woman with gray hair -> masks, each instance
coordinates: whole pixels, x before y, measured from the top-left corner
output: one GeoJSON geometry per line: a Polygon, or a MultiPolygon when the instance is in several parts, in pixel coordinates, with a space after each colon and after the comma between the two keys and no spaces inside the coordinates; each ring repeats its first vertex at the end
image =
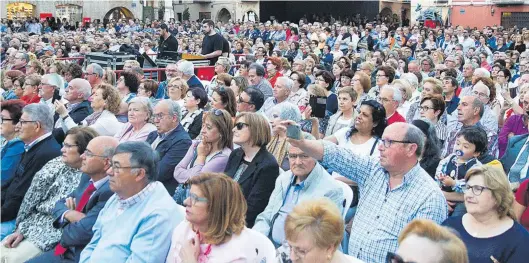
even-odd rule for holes
{"type": "Polygon", "coordinates": [[[150,132],[156,130],[156,126],[153,125],[150,121],[153,115],[153,106],[149,99],[145,97],[134,97],[128,104],[128,121],[123,127],[114,137],[118,139],[120,143],[128,141],[145,141],[150,132]]]}
{"type": "Polygon", "coordinates": [[[287,141],[286,130],[280,128],[284,126],[278,125],[283,121],[288,120],[292,120],[298,123],[301,121],[301,113],[296,105],[285,101],[273,107],[270,111],[270,123],[272,127],[272,140],[267,144],[267,149],[276,159],[281,169],[285,171],[290,170],[290,167],[287,154],[289,145],[287,141]]]}

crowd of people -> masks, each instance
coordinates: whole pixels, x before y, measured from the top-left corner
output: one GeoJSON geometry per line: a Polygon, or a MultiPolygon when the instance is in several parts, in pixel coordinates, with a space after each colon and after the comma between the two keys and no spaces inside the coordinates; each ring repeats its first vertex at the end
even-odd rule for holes
{"type": "Polygon", "coordinates": [[[324,21],[216,23],[210,20],[192,22],[121,20],[71,27],[54,19],[42,22],[29,19],[24,23],[2,20],[1,28],[1,254],[1,262],[329,262],[389,262],[520,263],[529,258],[529,129],[529,29],[488,26],[484,28],[404,26],[366,21],[360,24],[324,21]],[[201,54],[214,66],[215,76],[210,80],[198,79],[193,62],[181,59],[165,66],[164,80],[145,75],[140,61],[128,60],[120,71],[83,61],[89,52],[126,50],[155,58],[167,52],[201,54]]]}

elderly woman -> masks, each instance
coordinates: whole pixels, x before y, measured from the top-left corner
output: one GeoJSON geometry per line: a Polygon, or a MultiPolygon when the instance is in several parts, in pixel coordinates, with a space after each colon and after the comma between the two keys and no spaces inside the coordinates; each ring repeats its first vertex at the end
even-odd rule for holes
{"type": "Polygon", "coordinates": [[[289,259],[293,262],[343,263],[360,263],[361,261],[351,256],[345,255],[338,249],[343,238],[344,234],[344,221],[338,207],[328,199],[324,198],[304,201],[294,207],[285,219],[285,233],[286,241],[283,247],[279,250],[280,254],[280,262],[290,262],[289,259]],[[288,251],[282,252],[283,248],[288,248],[288,251]]]}
{"type": "Polygon", "coordinates": [[[355,104],[357,100],[357,95],[352,87],[343,87],[337,92],[338,98],[338,103],[339,111],[330,117],[325,133],[325,137],[331,136],[331,135],[336,133],[339,130],[345,127],[350,127],[353,125],[356,118],[355,104]]]}
{"type": "Polygon", "coordinates": [[[469,262],[525,262],[529,256],[529,251],[525,248],[529,241],[529,233],[517,222],[512,207],[514,199],[507,177],[501,168],[485,165],[470,169],[465,176],[464,199],[467,213],[462,216],[448,218],[443,224],[456,230],[468,249],[469,262]]]}
{"type": "Polygon", "coordinates": [[[97,132],[90,128],[82,128],[78,127],[68,131],[61,151],[62,155],[51,160],[39,171],[35,175],[32,180],[31,185],[25,195],[16,219],[17,225],[14,233],[5,238],[1,247],[1,258],[2,262],[25,262],[30,259],[54,248],[61,238],[61,230],[52,226],[56,218],[52,213],[56,202],[70,194],[78,186],[82,173],[80,169],[82,166],[82,161],[81,156],[84,152],[89,142],[94,138],[98,136],[97,132]]]}
{"type": "Polygon", "coordinates": [[[7,100],[14,99],[22,98],[18,96],[17,96],[14,91],[14,83],[16,79],[22,76],[24,76],[24,73],[18,70],[11,70],[2,74],[3,80],[2,84],[2,88],[5,92],[1,95],[7,100]]]}
{"type": "Polygon", "coordinates": [[[117,117],[119,121],[124,123],[128,121],[127,120],[128,104],[132,98],[136,97],[138,89],[140,83],[137,77],[134,73],[127,71],[123,71],[117,83],[117,89],[119,92],[121,100],[120,110],[116,117],[117,117]]]}
{"type": "Polygon", "coordinates": [[[203,129],[201,130],[202,140],[194,140],[191,146],[184,157],[175,168],[174,173],[174,177],[180,185],[176,190],[175,195],[175,200],[181,205],[185,197],[184,187],[179,187],[184,184],[191,178],[197,176],[202,172],[224,172],[228,159],[232,151],[233,143],[233,123],[231,117],[227,111],[215,109],[205,114],[203,129]]]}
{"type": "Polygon", "coordinates": [[[153,115],[153,108],[152,104],[148,98],[142,97],[136,97],[131,100],[128,104],[128,123],[125,124],[120,132],[117,133],[114,137],[118,139],[119,142],[134,141],[145,141],[150,132],[155,131],[157,128],[150,122],[153,115]]]}
{"type": "Polygon", "coordinates": [[[234,94],[233,91],[229,88],[221,87],[219,87],[215,89],[214,90],[211,97],[211,104],[212,108],[219,109],[223,109],[229,112],[233,119],[234,118],[235,118],[237,112],[236,111],[236,99],[234,94]]]}
{"type": "Polygon", "coordinates": [[[39,95],[39,91],[38,87],[40,86],[41,80],[41,76],[40,76],[36,74],[33,74],[28,76],[25,80],[23,96],[21,98],[26,104],[39,103],[41,99],[39,95]]]}
{"type": "Polygon", "coordinates": [[[438,96],[442,96],[443,90],[443,84],[441,80],[429,77],[424,80],[423,89],[421,93],[420,99],[413,103],[411,105],[406,116],[406,120],[411,121],[419,118],[420,114],[420,110],[419,109],[422,98],[430,97],[438,95],[438,96]]]}
{"type": "Polygon", "coordinates": [[[280,72],[282,68],[281,63],[281,59],[274,57],[269,57],[268,60],[266,64],[267,78],[270,83],[272,87],[274,87],[276,82],[277,78],[284,76],[280,72]]]}
{"type": "Polygon", "coordinates": [[[411,105],[410,99],[411,101],[412,97],[412,89],[411,85],[408,81],[404,80],[397,79],[392,82],[392,84],[400,90],[402,95],[402,100],[399,104],[399,108],[398,106],[397,111],[400,115],[404,116],[407,116],[407,112],[408,112],[411,105]]]}
{"type": "Polygon", "coordinates": [[[275,252],[273,244],[263,235],[245,226],[245,216],[247,209],[247,204],[240,187],[235,181],[223,174],[211,173],[202,173],[201,175],[194,177],[189,180],[190,189],[189,196],[185,201],[186,211],[186,219],[177,226],[173,232],[170,250],[166,259],[166,263],[231,262],[274,262],[275,252]]]}
{"type": "Polygon", "coordinates": [[[177,77],[173,78],[171,78],[168,82],[167,86],[167,90],[169,98],[170,99],[178,103],[182,108],[184,105],[184,99],[186,95],[189,88],[186,81],[181,78],[177,77]]]}
{"type": "Polygon", "coordinates": [[[357,99],[355,103],[357,113],[360,109],[360,105],[361,105],[363,101],[371,99],[370,98],[368,94],[368,93],[371,88],[371,80],[370,76],[365,73],[361,71],[357,71],[354,75],[351,82],[353,88],[357,94],[357,99]]]}
{"type": "Polygon", "coordinates": [[[290,170],[290,165],[288,159],[288,144],[286,134],[286,130],[278,128],[281,121],[288,120],[292,120],[297,123],[301,121],[301,114],[297,106],[289,102],[284,102],[274,106],[270,111],[270,123],[272,127],[272,139],[267,146],[267,150],[275,157],[277,162],[284,171],[290,170]]]}
{"type": "Polygon", "coordinates": [[[252,227],[258,214],[264,210],[275,186],[275,181],[279,173],[279,166],[274,156],[266,150],[266,145],[270,142],[271,137],[269,124],[263,115],[256,113],[241,113],[236,119],[234,131],[233,142],[241,147],[232,152],[226,165],[225,174],[233,178],[240,186],[247,201],[248,209],[246,216],[246,222],[248,227],[252,227]]]}
{"type": "Polygon", "coordinates": [[[60,101],[62,96],[64,93],[64,81],[60,75],[56,73],[50,73],[42,76],[41,82],[39,86],[39,95],[41,98],[41,102],[47,105],[52,111],[56,110],[54,105],[55,101],[60,101]]]}
{"type": "Polygon", "coordinates": [[[2,187],[6,181],[10,180],[15,173],[22,156],[25,151],[24,148],[24,143],[17,137],[18,133],[17,129],[15,127],[19,121],[22,114],[22,110],[25,105],[25,101],[20,100],[1,101],[1,110],[2,120],[0,133],[1,147],[1,182],[2,187]]]}
{"type": "Polygon", "coordinates": [[[305,109],[305,108],[308,104],[308,100],[307,91],[305,88],[307,79],[306,75],[303,72],[295,71],[290,74],[290,78],[293,82],[293,85],[289,95],[288,101],[293,104],[297,106],[300,110],[301,111],[305,109]]]}
{"type": "Polygon", "coordinates": [[[403,229],[398,238],[399,246],[396,252],[388,252],[387,258],[388,262],[415,262],[419,263],[423,262],[438,263],[448,262],[457,263],[469,263],[467,248],[461,239],[448,228],[437,225],[435,222],[425,219],[416,219],[412,221],[403,229]]]}
{"type": "MultiPolygon", "coordinates": [[[[115,115],[119,110],[120,104],[121,102],[119,93],[116,89],[108,84],[101,84],[96,87],[96,91],[92,97],[91,106],[94,112],[83,120],[80,125],[90,127],[97,131],[100,136],[113,136],[121,130],[123,124],[118,121],[115,115]]],[[[64,119],[62,126],[64,132],[66,132],[72,128],[79,125],[65,112],[60,117],[64,119]]]]}
{"type": "Polygon", "coordinates": [[[22,75],[17,78],[13,80],[13,92],[17,99],[22,97],[24,92],[25,76],[22,75]]]}
{"type": "Polygon", "coordinates": [[[182,112],[182,119],[180,122],[185,130],[187,131],[191,139],[195,139],[201,131],[203,122],[203,114],[204,108],[208,102],[208,98],[205,90],[199,87],[189,89],[184,100],[184,109],[182,112]]]}

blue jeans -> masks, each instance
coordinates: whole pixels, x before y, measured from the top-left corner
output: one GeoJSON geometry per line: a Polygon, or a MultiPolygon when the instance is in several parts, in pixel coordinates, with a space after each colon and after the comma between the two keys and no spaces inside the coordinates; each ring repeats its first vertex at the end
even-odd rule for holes
{"type": "Polygon", "coordinates": [[[0,240],[2,240],[9,235],[12,234],[15,229],[16,225],[16,219],[14,220],[8,221],[1,223],[1,227],[0,240]]]}

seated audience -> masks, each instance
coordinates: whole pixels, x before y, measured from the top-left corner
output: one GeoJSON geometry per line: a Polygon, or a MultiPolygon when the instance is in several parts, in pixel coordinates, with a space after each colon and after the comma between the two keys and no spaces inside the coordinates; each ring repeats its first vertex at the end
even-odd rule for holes
{"type": "Polygon", "coordinates": [[[236,100],[235,96],[233,92],[230,88],[222,86],[213,89],[213,92],[211,96],[211,101],[210,103],[212,108],[218,109],[221,110],[225,110],[233,117],[231,118],[235,118],[237,112],[236,111],[236,100]]]}
{"type": "Polygon", "coordinates": [[[513,207],[514,212],[518,221],[523,226],[529,231],[529,209],[526,208],[529,207],[529,190],[528,186],[529,184],[529,179],[522,182],[516,193],[515,200],[513,207]]]}
{"type": "Polygon", "coordinates": [[[275,84],[272,89],[273,89],[273,96],[267,99],[264,103],[261,110],[271,119],[271,110],[274,106],[287,101],[292,89],[294,85],[294,81],[286,77],[281,76],[276,79],[275,84]]]}
{"type": "MultiPolygon", "coordinates": [[[[13,89],[12,89],[15,96],[13,99],[18,99],[22,97],[24,92],[25,78],[26,78],[25,75],[22,75],[13,80],[13,89]]],[[[3,99],[10,100],[6,98],[5,98],[3,99]]]]}
{"type": "Polygon", "coordinates": [[[0,134],[1,148],[1,184],[2,186],[10,181],[13,177],[20,161],[25,151],[25,144],[18,136],[19,132],[16,128],[20,120],[22,114],[22,110],[25,105],[25,101],[20,100],[1,101],[1,111],[2,119],[0,134]]]}
{"type": "MultiPolygon", "coordinates": [[[[502,158],[506,152],[510,150],[507,146],[509,141],[513,136],[520,135],[528,134],[529,132],[527,123],[528,119],[527,113],[523,114],[514,114],[509,117],[504,124],[499,134],[498,139],[499,157],[502,158]]],[[[529,93],[526,93],[521,99],[523,107],[524,112],[529,112],[529,93]]]]}
{"type": "Polygon", "coordinates": [[[455,234],[450,229],[437,225],[434,221],[423,219],[415,219],[409,223],[399,235],[399,246],[396,253],[388,252],[387,261],[392,262],[441,263],[447,262],[456,263],[468,263],[469,261],[465,244],[461,241],[460,237],[455,234]]]}
{"type": "Polygon", "coordinates": [[[270,123],[272,127],[272,137],[271,141],[267,145],[267,151],[271,153],[275,157],[277,162],[282,170],[285,171],[290,170],[290,168],[287,153],[288,155],[288,143],[286,135],[286,130],[282,129],[283,126],[279,125],[282,121],[291,120],[297,123],[301,122],[301,114],[297,106],[287,101],[276,105],[270,110],[270,123]]]}
{"type": "Polygon", "coordinates": [[[444,114],[445,110],[445,103],[441,95],[434,95],[430,97],[424,97],[420,102],[419,110],[421,118],[427,119],[434,127],[436,132],[436,136],[439,140],[441,146],[446,140],[448,135],[448,131],[446,126],[440,119],[443,114],[444,114]]]}
{"type": "Polygon", "coordinates": [[[72,129],[67,132],[64,144],[61,150],[62,156],[54,158],[44,165],[42,169],[36,173],[27,192],[26,193],[17,216],[17,224],[13,234],[8,235],[2,242],[4,246],[0,246],[2,262],[25,262],[30,259],[54,248],[57,244],[61,237],[61,231],[52,226],[54,219],[52,211],[55,204],[58,200],[65,197],[74,190],[80,181],[82,173],[80,169],[82,165],[82,161],[81,156],[84,152],[88,143],[98,135],[92,128],[81,127],[72,129]]]}
{"type": "Polygon", "coordinates": [[[168,80],[167,88],[167,92],[168,98],[176,102],[182,107],[184,106],[184,99],[189,89],[186,82],[182,79],[178,77],[168,80]]]}
{"type": "Polygon", "coordinates": [[[325,137],[331,136],[341,129],[345,127],[349,127],[353,125],[356,118],[355,104],[357,100],[357,95],[352,87],[341,87],[337,93],[338,97],[338,107],[339,111],[331,116],[330,116],[325,133],[325,137]]]}
{"type": "Polygon", "coordinates": [[[290,78],[293,82],[293,85],[290,93],[288,99],[288,101],[297,106],[302,110],[308,105],[308,98],[306,94],[307,93],[306,86],[309,83],[306,83],[307,79],[306,75],[302,72],[299,72],[295,71],[290,74],[290,78]]]}
{"type": "Polygon", "coordinates": [[[527,147],[527,142],[529,135],[525,134],[526,135],[511,136],[508,142],[507,150],[500,160],[502,164],[512,189],[516,191],[519,187],[521,182],[529,178],[529,172],[527,167],[529,162],[527,158],[529,155],[529,147],[527,147]]]}
{"type": "Polygon", "coordinates": [[[233,122],[230,115],[226,111],[213,109],[205,115],[203,128],[201,132],[202,140],[194,140],[184,157],[175,168],[173,176],[179,184],[175,194],[175,199],[179,204],[183,204],[183,200],[186,198],[184,184],[191,178],[198,175],[202,172],[222,172],[224,171],[233,146],[233,122]]]}
{"type": "Polygon", "coordinates": [[[249,87],[242,91],[239,95],[237,99],[237,104],[236,109],[238,113],[247,112],[254,112],[260,114],[266,118],[267,118],[265,114],[261,111],[261,109],[264,103],[264,97],[263,93],[259,90],[254,88],[249,87]]]}
{"type": "Polygon", "coordinates": [[[397,110],[402,100],[402,92],[395,86],[387,85],[381,88],[378,100],[384,107],[386,112],[386,117],[388,125],[398,122],[406,122],[406,120],[397,110]]]}
{"type": "Polygon", "coordinates": [[[136,97],[140,81],[134,73],[129,71],[123,71],[118,81],[116,87],[119,93],[121,101],[119,113],[115,115],[121,123],[127,123],[128,104],[132,98],[136,97]]]}
{"type": "Polygon", "coordinates": [[[41,98],[41,102],[49,107],[53,111],[55,111],[55,107],[54,102],[63,100],[61,99],[62,94],[61,90],[64,91],[64,81],[61,76],[56,73],[51,73],[42,76],[41,82],[39,86],[39,95],[41,98]]]}
{"type": "Polygon", "coordinates": [[[80,178],[80,182],[75,190],[71,192],[68,196],[57,201],[53,210],[53,227],[63,230],[59,242],[55,248],[27,262],[29,263],[47,263],[54,262],[71,263],[79,261],[81,252],[93,236],[92,228],[100,212],[103,208],[109,198],[114,194],[109,187],[109,178],[106,171],[110,168],[110,162],[112,154],[119,143],[115,138],[104,136],[99,136],[94,138],[89,142],[84,152],[80,157],[82,161],[80,171],[83,173],[80,178]]]}
{"type": "MultiPolygon", "coordinates": [[[[342,212],[343,208],[344,195],[342,188],[339,182],[335,181],[315,159],[307,155],[300,149],[291,144],[288,151],[290,166],[291,170],[281,174],[275,182],[275,186],[264,211],[257,216],[253,229],[269,237],[277,247],[281,245],[286,241],[285,230],[285,222],[289,213],[293,210],[295,206],[303,201],[323,197],[328,197],[342,212]]],[[[312,140],[314,139],[310,134],[304,133],[302,135],[307,140],[312,140]]]]}
{"type": "Polygon", "coordinates": [[[158,101],[155,97],[158,88],[158,84],[155,80],[149,79],[143,79],[138,88],[138,92],[137,96],[140,97],[144,97],[149,98],[150,101],[154,104],[158,101]]]}
{"type": "Polygon", "coordinates": [[[261,115],[254,113],[241,113],[237,118],[233,130],[233,142],[241,147],[231,152],[224,173],[232,178],[240,185],[248,206],[246,217],[247,226],[252,227],[258,214],[264,210],[273,190],[275,180],[279,174],[279,167],[275,158],[272,154],[267,151],[266,146],[271,141],[271,136],[268,122],[261,115]]]}
{"type": "Polygon", "coordinates": [[[180,123],[181,117],[181,109],[178,103],[170,99],[166,99],[161,101],[154,107],[154,123],[157,129],[149,134],[146,141],[158,154],[160,158],[157,168],[158,180],[163,184],[171,195],[175,192],[178,182],[174,179],[173,174],[176,166],[186,154],[192,142],[189,136],[180,123]]]}
{"type": "Polygon", "coordinates": [[[241,92],[245,90],[249,85],[248,81],[245,77],[239,76],[237,76],[232,79],[230,87],[234,93],[235,97],[237,98],[241,92]]]}
{"type": "Polygon", "coordinates": [[[24,90],[23,94],[21,98],[26,104],[39,103],[41,99],[39,95],[39,88],[41,81],[41,76],[36,74],[33,74],[26,77],[24,85],[24,90]]]}
{"type": "Polygon", "coordinates": [[[204,89],[203,85],[194,72],[194,66],[192,62],[185,60],[179,60],[177,64],[177,69],[181,74],[182,79],[186,81],[189,88],[193,88],[198,87],[204,89]]]}
{"type": "Polygon", "coordinates": [[[53,116],[51,110],[45,105],[37,103],[24,106],[17,127],[19,133],[18,136],[24,143],[25,152],[20,161],[11,180],[1,186],[1,226],[0,241],[15,230],[16,223],[16,219],[22,202],[31,184],[35,174],[42,169],[45,164],[61,154],[61,147],[51,135],[53,124],[53,116]]]}
{"type": "Polygon", "coordinates": [[[263,93],[264,97],[265,100],[273,96],[273,94],[272,87],[270,83],[265,77],[265,68],[261,65],[257,63],[252,63],[248,68],[248,79],[251,87],[259,90],[263,93]]]}
{"type": "Polygon", "coordinates": [[[471,169],[465,176],[466,184],[464,188],[464,199],[467,213],[462,216],[448,218],[443,224],[456,230],[468,249],[469,262],[524,262],[529,256],[529,251],[526,246],[529,242],[529,233],[517,221],[512,208],[514,197],[504,172],[498,168],[486,165],[471,169]]]}
{"type": "Polygon", "coordinates": [[[97,131],[100,136],[113,136],[122,129],[123,124],[118,121],[115,115],[119,112],[120,100],[118,91],[113,87],[108,84],[102,84],[97,86],[95,92],[92,96],[91,106],[94,112],[88,116],[78,124],[75,121],[71,115],[64,111],[59,115],[63,121],[62,126],[63,131],[66,132],[70,129],[79,125],[90,127],[97,131]]]}
{"type": "Polygon", "coordinates": [[[192,178],[188,182],[190,186],[189,195],[185,201],[186,211],[185,219],[174,229],[170,246],[165,262],[177,263],[184,262],[245,262],[274,262],[276,254],[273,246],[265,236],[245,226],[247,206],[244,196],[239,185],[226,175],[215,173],[203,173],[192,178]]]}
{"type": "Polygon", "coordinates": [[[168,193],[162,183],[156,181],[158,176],[158,160],[156,152],[145,142],[125,142],[118,145],[112,158],[109,182],[110,189],[115,193],[107,202],[105,206],[101,211],[92,229],[94,234],[91,240],[81,253],[80,263],[95,262],[162,262],[169,252],[171,236],[171,232],[184,218],[184,214],[168,193]]]}
{"type": "Polygon", "coordinates": [[[286,242],[283,247],[291,248],[280,255],[284,263],[288,258],[295,262],[301,261],[306,262],[318,262],[359,263],[363,261],[344,254],[338,249],[341,241],[344,235],[344,221],[338,208],[327,198],[321,198],[317,199],[304,201],[295,206],[288,215],[285,221],[285,234],[286,242]]]}
{"type": "Polygon", "coordinates": [[[128,103],[128,121],[123,127],[121,131],[117,133],[114,137],[118,139],[119,142],[132,141],[145,141],[150,133],[156,130],[156,126],[151,123],[151,121],[153,114],[153,108],[152,104],[148,98],[142,97],[137,97],[132,99],[128,103]]]}
{"type": "Polygon", "coordinates": [[[191,88],[191,89],[187,91],[186,97],[184,99],[184,108],[182,112],[182,120],[181,122],[183,127],[188,133],[191,139],[195,139],[200,134],[202,127],[203,121],[204,109],[208,102],[207,94],[204,89],[191,88]]]}

